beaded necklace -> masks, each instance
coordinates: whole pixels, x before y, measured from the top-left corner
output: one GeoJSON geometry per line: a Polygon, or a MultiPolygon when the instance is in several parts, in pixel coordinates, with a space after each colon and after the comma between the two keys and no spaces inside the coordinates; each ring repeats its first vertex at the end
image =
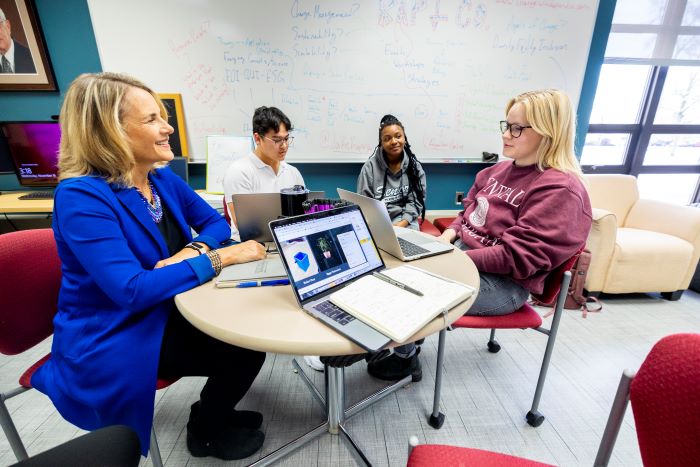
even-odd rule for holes
{"type": "Polygon", "coordinates": [[[137,189],[137,193],[139,194],[147,208],[149,214],[153,221],[157,224],[161,222],[163,215],[163,211],[160,197],[154,187],[150,180],[149,180],[148,184],[153,198],[153,204],[151,204],[141,191],[137,189]]]}

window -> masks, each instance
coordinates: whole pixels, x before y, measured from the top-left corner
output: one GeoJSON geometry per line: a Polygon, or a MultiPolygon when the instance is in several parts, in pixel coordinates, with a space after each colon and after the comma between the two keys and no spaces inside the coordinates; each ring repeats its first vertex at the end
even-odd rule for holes
{"type": "Polygon", "coordinates": [[[611,33],[609,37],[581,160],[585,173],[624,173],[638,176],[641,196],[682,204],[700,201],[700,0],[617,0],[611,33]]]}

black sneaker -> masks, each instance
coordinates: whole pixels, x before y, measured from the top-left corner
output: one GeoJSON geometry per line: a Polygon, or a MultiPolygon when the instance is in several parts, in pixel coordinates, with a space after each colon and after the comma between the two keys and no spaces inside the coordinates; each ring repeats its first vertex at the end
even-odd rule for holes
{"type": "Polygon", "coordinates": [[[198,429],[197,425],[190,422],[187,427],[187,448],[193,457],[215,457],[224,460],[235,460],[247,458],[255,453],[262,447],[265,437],[264,433],[258,430],[238,427],[231,427],[225,428],[215,431],[198,429]]]}
{"type": "Polygon", "coordinates": [[[413,382],[419,382],[422,378],[422,370],[417,351],[412,357],[406,358],[402,358],[395,354],[391,354],[389,357],[376,361],[368,363],[367,367],[369,374],[379,379],[389,381],[393,381],[402,379],[411,374],[413,382]]]}
{"type": "MultiPolygon", "coordinates": [[[[237,410],[233,410],[226,423],[234,427],[253,429],[257,429],[261,427],[263,422],[263,415],[257,411],[237,410]]],[[[191,410],[189,420],[191,422],[196,422],[199,416],[201,400],[191,404],[191,410]]]]}

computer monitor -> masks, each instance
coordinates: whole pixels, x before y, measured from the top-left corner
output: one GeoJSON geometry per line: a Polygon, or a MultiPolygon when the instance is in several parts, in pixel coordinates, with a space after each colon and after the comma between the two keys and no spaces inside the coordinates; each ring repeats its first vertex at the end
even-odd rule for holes
{"type": "Polygon", "coordinates": [[[15,168],[15,172],[21,185],[27,187],[55,187],[58,183],[58,171],[57,167],[58,155],[61,134],[58,122],[1,122],[0,127],[8,145],[10,156],[15,168]]]}

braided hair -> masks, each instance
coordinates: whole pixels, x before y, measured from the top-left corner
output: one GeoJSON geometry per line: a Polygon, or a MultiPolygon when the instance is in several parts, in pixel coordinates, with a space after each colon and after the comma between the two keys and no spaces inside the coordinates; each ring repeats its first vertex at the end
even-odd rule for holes
{"type": "MultiPolygon", "coordinates": [[[[421,220],[425,219],[425,192],[420,180],[419,168],[421,165],[412,151],[406,135],[405,129],[402,123],[393,115],[388,114],[382,117],[379,127],[379,141],[377,148],[384,159],[388,166],[387,158],[382,147],[381,138],[381,134],[383,129],[388,126],[395,125],[399,126],[404,131],[404,151],[408,158],[408,166],[406,172],[409,183],[409,188],[408,193],[404,194],[400,203],[403,207],[407,203],[409,194],[413,192],[421,207],[421,220]]],[[[385,171],[381,197],[380,200],[384,199],[388,174],[388,168],[385,171]]]]}

